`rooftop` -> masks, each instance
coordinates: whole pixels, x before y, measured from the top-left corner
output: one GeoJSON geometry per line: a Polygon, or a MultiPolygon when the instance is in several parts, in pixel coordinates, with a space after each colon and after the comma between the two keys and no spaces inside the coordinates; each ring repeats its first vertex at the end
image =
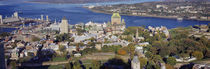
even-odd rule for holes
{"type": "Polygon", "coordinates": [[[113,13],[112,18],[121,18],[120,14],[118,13],[113,13]]]}

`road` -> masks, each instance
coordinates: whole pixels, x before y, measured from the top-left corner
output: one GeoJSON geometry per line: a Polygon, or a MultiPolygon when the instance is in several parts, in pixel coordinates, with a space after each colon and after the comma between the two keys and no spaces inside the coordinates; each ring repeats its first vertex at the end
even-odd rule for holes
{"type": "Polygon", "coordinates": [[[65,64],[69,62],[70,61],[63,61],[59,62],[50,62],[36,63],[24,63],[20,64],[22,63],[17,64],[17,66],[22,66],[31,67],[36,66],[34,67],[41,66],[54,65],[56,65],[65,64]]]}

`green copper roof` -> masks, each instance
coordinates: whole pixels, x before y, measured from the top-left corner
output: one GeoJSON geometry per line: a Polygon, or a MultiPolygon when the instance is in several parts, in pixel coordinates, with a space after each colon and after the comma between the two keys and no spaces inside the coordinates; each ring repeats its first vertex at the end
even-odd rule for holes
{"type": "Polygon", "coordinates": [[[121,18],[120,14],[118,13],[113,13],[112,18],[121,18]]]}
{"type": "Polygon", "coordinates": [[[65,16],[61,19],[63,20],[67,20],[65,16]]]}

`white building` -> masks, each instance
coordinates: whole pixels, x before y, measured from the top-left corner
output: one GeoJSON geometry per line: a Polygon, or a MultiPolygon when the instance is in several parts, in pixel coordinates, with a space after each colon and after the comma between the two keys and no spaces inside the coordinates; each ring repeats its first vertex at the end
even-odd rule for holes
{"type": "Polygon", "coordinates": [[[18,18],[19,16],[18,17],[18,12],[14,12],[14,16],[13,14],[14,18],[18,18]]]}
{"type": "Polygon", "coordinates": [[[46,15],[46,20],[48,23],[49,20],[48,15],[46,15]]]}
{"type": "Polygon", "coordinates": [[[145,42],[141,43],[138,43],[139,46],[145,46],[149,45],[149,42],[145,42]]]}
{"type": "Polygon", "coordinates": [[[3,24],[3,18],[1,14],[0,17],[0,24],[3,24]]]}
{"type": "Polygon", "coordinates": [[[85,34],[80,36],[74,35],[73,34],[74,40],[74,42],[79,42],[83,41],[87,39],[89,39],[93,37],[94,38],[98,37],[97,36],[96,34],[91,34],[85,33],[85,34]]]}
{"type": "Polygon", "coordinates": [[[68,33],[69,32],[68,29],[68,20],[64,17],[61,22],[60,27],[60,34],[68,33]]]}
{"type": "Polygon", "coordinates": [[[161,64],[161,69],[166,69],[165,63],[161,63],[160,66],[161,64]]]}
{"type": "Polygon", "coordinates": [[[132,61],[131,62],[131,69],[140,69],[140,62],[138,58],[138,56],[134,56],[132,61]]]}
{"type": "Polygon", "coordinates": [[[75,55],[74,53],[74,57],[80,57],[82,55],[80,53],[76,53],[75,55]]]}
{"type": "Polygon", "coordinates": [[[44,16],[42,14],[41,16],[41,20],[43,21],[44,20],[44,16]]]}

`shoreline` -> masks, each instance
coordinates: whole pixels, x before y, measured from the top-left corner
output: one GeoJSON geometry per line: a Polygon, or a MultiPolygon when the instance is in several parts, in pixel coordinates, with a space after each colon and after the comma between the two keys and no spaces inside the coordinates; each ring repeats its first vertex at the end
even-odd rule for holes
{"type": "MultiPolygon", "coordinates": [[[[125,14],[119,14],[121,15],[130,16],[134,16],[147,17],[151,17],[158,18],[171,19],[176,19],[177,21],[177,17],[167,16],[162,16],[148,15],[139,15],[125,14]]],[[[112,13],[101,11],[91,9],[87,7],[82,7],[85,8],[93,12],[100,13],[108,14],[112,14],[112,13]]],[[[190,20],[201,21],[210,21],[210,20],[206,20],[196,19],[189,19],[183,18],[183,20],[190,20]]],[[[182,21],[181,19],[180,21],[182,21]]],[[[209,22],[209,23],[210,23],[210,22],[209,22]]]]}
{"type": "MultiPolygon", "coordinates": [[[[33,3],[46,4],[83,4],[96,3],[104,3],[111,2],[109,3],[114,2],[121,2],[119,1],[106,1],[102,2],[104,1],[94,2],[74,2],[76,3],[72,2],[54,2],[40,1],[24,1],[24,3],[33,3]]],[[[122,0],[125,1],[127,0],[122,0]]],[[[128,1],[129,1],[130,0],[128,0],[128,1]]]]}

